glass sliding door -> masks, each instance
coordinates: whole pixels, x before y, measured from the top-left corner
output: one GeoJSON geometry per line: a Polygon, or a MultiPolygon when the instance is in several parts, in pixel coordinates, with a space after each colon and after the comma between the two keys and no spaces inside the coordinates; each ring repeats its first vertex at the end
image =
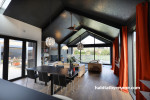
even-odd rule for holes
{"type": "Polygon", "coordinates": [[[21,74],[22,70],[22,48],[23,42],[19,40],[15,40],[9,39],[9,56],[8,61],[9,59],[8,68],[8,80],[14,79],[20,77],[21,77],[22,73],[21,74]]]}
{"type": "Polygon", "coordinates": [[[96,47],[95,50],[95,60],[99,60],[104,64],[110,64],[110,47],[96,47]]]}
{"type": "Polygon", "coordinates": [[[3,78],[3,56],[4,44],[4,39],[2,38],[0,38],[0,78],[3,78]]]}
{"type": "Polygon", "coordinates": [[[29,68],[37,66],[36,65],[36,43],[32,42],[26,42],[26,68],[29,68]]]}

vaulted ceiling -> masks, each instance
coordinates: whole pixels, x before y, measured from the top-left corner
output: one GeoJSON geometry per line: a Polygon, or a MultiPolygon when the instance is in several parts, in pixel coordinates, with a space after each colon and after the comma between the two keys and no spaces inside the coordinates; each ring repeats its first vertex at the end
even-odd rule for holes
{"type": "Polygon", "coordinates": [[[127,25],[129,31],[132,30],[135,25],[136,17],[135,18],[136,10],[136,5],[141,2],[143,1],[141,0],[12,0],[10,4],[6,10],[5,9],[4,15],[14,18],[27,23],[33,25],[37,27],[42,28],[42,40],[45,40],[45,38],[50,36],[55,38],[57,43],[63,43],[67,44],[69,43],[85,32],[92,33],[96,34],[110,41],[111,41],[116,37],[117,37],[120,31],[121,27],[127,25]],[[76,24],[76,29],[78,30],[77,32],[73,32],[67,29],[71,24],[71,19],[70,12],[74,13],[73,14],[73,24],[76,24]]]}

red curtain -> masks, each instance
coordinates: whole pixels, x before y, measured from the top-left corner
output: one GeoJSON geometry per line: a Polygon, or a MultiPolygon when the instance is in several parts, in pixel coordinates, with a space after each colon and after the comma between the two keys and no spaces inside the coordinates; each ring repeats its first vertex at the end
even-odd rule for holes
{"type": "Polygon", "coordinates": [[[112,68],[110,69],[115,70],[115,61],[117,60],[118,62],[119,54],[119,48],[118,43],[119,45],[118,38],[119,37],[115,38],[115,40],[113,42],[113,49],[112,62],[112,68]]]}
{"type": "Polygon", "coordinates": [[[136,90],[136,100],[145,100],[143,96],[142,95],[139,91],[150,91],[150,90],[141,83],[140,80],[149,80],[150,82],[150,58],[149,47],[148,30],[148,2],[144,2],[139,4],[138,4],[136,8],[136,86],[141,88],[139,89],[141,90],[136,90]]]}
{"type": "MultiPolygon", "coordinates": [[[[120,63],[119,74],[119,78],[118,87],[128,87],[128,59],[127,44],[127,26],[123,26],[122,29],[122,33],[121,48],[121,54],[120,63]]],[[[121,91],[128,93],[128,89],[122,89],[121,91]]]]}

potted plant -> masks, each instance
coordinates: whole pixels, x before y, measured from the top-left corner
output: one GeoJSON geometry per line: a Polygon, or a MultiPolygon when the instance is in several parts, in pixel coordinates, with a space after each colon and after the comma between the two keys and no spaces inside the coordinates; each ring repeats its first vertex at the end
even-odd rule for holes
{"type": "Polygon", "coordinates": [[[73,63],[76,62],[76,58],[72,55],[67,55],[67,60],[69,64],[70,62],[70,69],[73,69],[73,63]]]}

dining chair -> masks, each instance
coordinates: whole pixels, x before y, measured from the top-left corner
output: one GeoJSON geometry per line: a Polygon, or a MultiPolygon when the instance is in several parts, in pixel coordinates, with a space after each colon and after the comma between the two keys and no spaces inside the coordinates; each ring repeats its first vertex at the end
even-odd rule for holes
{"type": "MultiPolygon", "coordinates": [[[[67,89],[67,85],[70,81],[71,83],[71,80],[66,78],[66,76],[65,75],[53,74],[53,84],[58,86],[62,86],[61,87],[62,90],[62,87],[66,87],[65,94],[66,96],[67,89]]],[[[55,86],[54,85],[54,87],[55,87],[55,86]]]]}
{"type": "MultiPolygon", "coordinates": [[[[42,72],[38,71],[39,79],[39,81],[41,81],[45,82],[45,86],[47,86],[47,81],[48,83],[51,79],[51,77],[50,75],[49,77],[47,72],[42,72]]],[[[47,94],[49,94],[48,90],[50,87],[48,85],[47,90],[47,94]]]]}
{"type": "Polygon", "coordinates": [[[57,65],[56,67],[60,68],[64,68],[64,66],[62,65],[57,65]]]}
{"type": "Polygon", "coordinates": [[[39,81],[41,81],[45,82],[45,86],[47,86],[47,81],[48,83],[51,79],[51,77],[50,75],[49,77],[47,72],[42,72],[38,71],[39,79],[39,81]]]}
{"type": "MultiPolygon", "coordinates": [[[[79,74],[75,75],[75,76],[71,78],[67,78],[67,80],[70,80],[71,84],[71,89],[72,87],[71,91],[72,89],[72,94],[73,94],[75,89],[74,86],[75,77],[79,76],[77,75],[79,74]]],[[[77,79],[77,81],[78,81],[78,80],[77,79]]],[[[78,82],[77,83],[78,85],[78,82]]]]}
{"type": "MultiPolygon", "coordinates": [[[[36,78],[38,78],[38,76],[34,70],[28,68],[26,70],[27,70],[27,81],[26,81],[26,88],[28,83],[28,78],[34,79],[35,81],[34,83],[36,83],[36,78]]],[[[35,85],[35,84],[34,84],[35,85]]],[[[34,88],[34,87],[33,88],[34,88]]]]}

